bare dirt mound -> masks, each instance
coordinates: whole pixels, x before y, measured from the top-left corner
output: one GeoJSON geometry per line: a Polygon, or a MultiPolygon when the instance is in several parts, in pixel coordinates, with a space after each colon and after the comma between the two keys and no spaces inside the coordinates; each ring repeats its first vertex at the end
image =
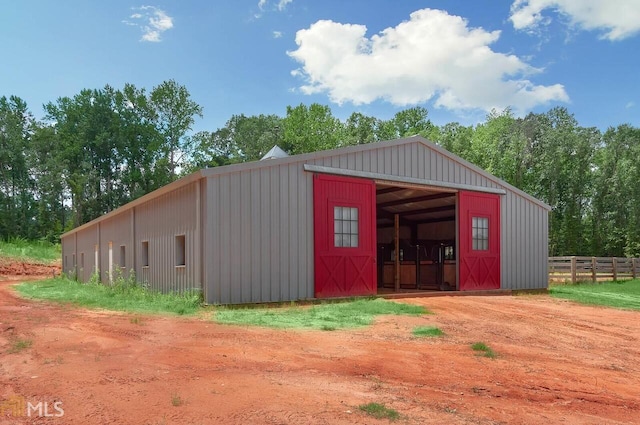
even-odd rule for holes
{"type": "Polygon", "coordinates": [[[11,280],[12,277],[34,276],[35,277],[50,277],[60,275],[61,271],[61,267],[60,264],[41,264],[22,261],[0,259],[0,278],[7,280],[11,280]]]}
{"type": "Polygon", "coordinates": [[[366,416],[357,406],[369,402],[383,403],[401,413],[403,424],[634,424],[640,417],[640,313],[580,306],[544,296],[508,297],[449,297],[402,300],[430,308],[436,314],[419,317],[385,316],[368,328],[332,332],[264,329],[255,327],[225,326],[204,320],[93,311],[17,298],[11,286],[16,282],[0,283],[0,402],[11,399],[47,404],[49,415],[59,414],[53,403],[64,410],[63,417],[18,417],[5,410],[0,423],[95,424],[381,424],[389,422],[366,416]],[[411,330],[418,325],[437,326],[445,332],[445,337],[427,339],[412,337],[411,330]],[[496,360],[477,356],[469,346],[476,341],[483,341],[498,353],[496,360]],[[15,342],[28,341],[21,349],[15,342]]]}

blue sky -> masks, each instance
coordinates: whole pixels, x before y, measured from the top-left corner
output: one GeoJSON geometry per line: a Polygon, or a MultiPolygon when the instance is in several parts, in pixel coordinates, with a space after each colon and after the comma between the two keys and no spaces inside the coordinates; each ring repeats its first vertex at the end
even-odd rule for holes
{"type": "Polygon", "coordinates": [[[316,102],[329,105],[335,115],[343,120],[355,111],[387,119],[403,108],[418,105],[426,107],[433,122],[440,125],[454,121],[469,125],[482,121],[490,109],[509,106],[519,115],[545,111],[554,106],[566,106],[583,126],[596,126],[602,129],[624,123],[640,126],[640,71],[640,0],[348,0],[313,0],[163,1],[0,0],[0,44],[3,53],[0,68],[0,96],[15,94],[25,99],[37,118],[43,118],[42,105],[61,96],[72,96],[84,88],[100,88],[107,84],[121,89],[126,82],[149,89],[170,78],[186,86],[195,100],[204,107],[204,118],[197,121],[194,130],[215,130],[234,114],[286,114],[286,106],[316,102]]]}

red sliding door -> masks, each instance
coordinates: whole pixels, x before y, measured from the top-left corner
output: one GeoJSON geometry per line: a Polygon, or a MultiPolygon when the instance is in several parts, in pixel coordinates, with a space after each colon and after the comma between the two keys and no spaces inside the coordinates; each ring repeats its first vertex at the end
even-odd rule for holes
{"type": "Polygon", "coordinates": [[[340,297],[375,294],[377,290],[375,257],[376,253],[375,212],[376,202],[375,183],[371,180],[316,174],[313,181],[314,197],[314,239],[315,261],[315,298],[340,297]]]}
{"type": "Polygon", "coordinates": [[[500,289],[500,195],[463,191],[458,193],[459,227],[459,287],[460,291],[469,290],[500,289]]]}

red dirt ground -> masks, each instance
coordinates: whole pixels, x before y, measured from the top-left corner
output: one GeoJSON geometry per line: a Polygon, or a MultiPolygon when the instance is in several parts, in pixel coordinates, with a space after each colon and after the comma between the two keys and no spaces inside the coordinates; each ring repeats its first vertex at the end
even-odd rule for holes
{"type": "Polygon", "coordinates": [[[582,306],[540,295],[528,296],[416,298],[402,301],[426,306],[436,314],[419,317],[381,316],[372,327],[330,332],[268,329],[253,327],[223,326],[207,320],[94,311],[18,298],[11,286],[16,282],[0,282],[0,402],[18,394],[30,403],[49,402],[49,414],[58,414],[52,402],[62,402],[63,418],[0,416],[1,424],[230,424],[356,424],[389,423],[366,416],[356,406],[371,402],[383,403],[403,414],[402,424],[640,424],[640,313],[582,306]],[[416,325],[438,325],[447,335],[436,339],[418,339],[410,335],[416,325]],[[496,360],[476,356],[469,346],[478,340],[488,344],[500,355],[496,360]],[[11,343],[19,338],[32,340],[32,347],[10,354],[11,343]]]}
{"type": "Polygon", "coordinates": [[[37,264],[20,261],[11,261],[4,259],[0,259],[0,280],[8,280],[22,277],[23,276],[31,276],[52,277],[61,273],[61,266],[58,264],[49,264],[51,265],[37,264]]]}

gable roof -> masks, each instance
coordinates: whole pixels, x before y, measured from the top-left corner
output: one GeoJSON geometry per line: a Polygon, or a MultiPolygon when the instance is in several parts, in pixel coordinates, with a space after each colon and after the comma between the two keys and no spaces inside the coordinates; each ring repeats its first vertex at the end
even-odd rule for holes
{"type": "Polygon", "coordinates": [[[449,160],[482,176],[488,180],[514,193],[547,210],[551,210],[550,206],[542,201],[502,180],[473,164],[420,136],[416,136],[386,141],[377,142],[289,156],[276,145],[265,157],[275,149],[280,149],[287,157],[273,157],[266,161],[255,161],[203,169],[195,172],[145,195],[93,220],[65,233],[61,237],[67,236],[99,222],[110,218],[126,210],[133,208],[165,194],[203,178],[250,170],[315,160],[329,157],[369,151],[397,145],[418,143],[438,153],[449,160]]]}
{"type": "Polygon", "coordinates": [[[274,166],[320,159],[329,157],[374,150],[397,145],[418,143],[438,153],[449,160],[482,176],[488,180],[510,191],[514,192],[535,204],[547,210],[552,210],[551,206],[527,193],[506,182],[475,165],[454,154],[419,135],[415,135],[410,137],[333,149],[289,156],[285,158],[275,159],[265,162],[257,161],[204,169],[200,171],[204,177],[214,176],[227,173],[258,169],[267,166],[274,166]]]}

